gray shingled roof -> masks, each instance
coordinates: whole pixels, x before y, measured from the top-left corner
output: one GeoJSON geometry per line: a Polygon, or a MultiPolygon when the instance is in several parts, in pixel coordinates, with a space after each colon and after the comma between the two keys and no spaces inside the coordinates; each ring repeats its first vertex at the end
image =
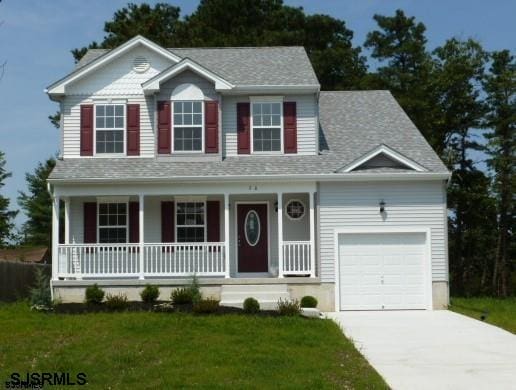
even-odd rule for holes
{"type": "MultiPolygon", "coordinates": [[[[188,57],[203,66],[235,85],[319,85],[318,81],[304,47],[240,47],[234,48],[228,47],[226,48],[171,48],[170,51],[182,58],[188,57]]],[[[90,49],[82,59],[77,63],[75,71],[83,67],[108,52],[108,49],[90,49]]]]}
{"type": "MultiPolygon", "coordinates": [[[[315,174],[333,174],[381,144],[386,145],[423,166],[430,172],[447,173],[447,169],[388,91],[349,91],[344,92],[320,92],[320,154],[312,156],[253,156],[229,157],[221,161],[193,162],[181,162],[150,158],[124,159],[69,159],[58,161],[49,179],[147,179],[151,178],[170,179],[182,176],[212,176],[217,177],[251,175],[292,175],[315,174]]],[[[410,170],[380,169],[368,170],[368,173],[414,173],[410,170]]],[[[356,171],[348,175],[357,175],[356,171]]]]}

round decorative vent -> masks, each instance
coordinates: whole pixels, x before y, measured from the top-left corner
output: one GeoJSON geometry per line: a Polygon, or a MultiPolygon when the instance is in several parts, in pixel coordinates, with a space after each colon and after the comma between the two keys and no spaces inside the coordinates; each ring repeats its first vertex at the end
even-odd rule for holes
{"type": "Polygon", "coordinates": [[[150,63],[148,59],[144,57],[140,56],[139,56],[134,59],[133,66],[133,70],[139,73],[143,73],[147,71],[150,67],[150,63]]]}

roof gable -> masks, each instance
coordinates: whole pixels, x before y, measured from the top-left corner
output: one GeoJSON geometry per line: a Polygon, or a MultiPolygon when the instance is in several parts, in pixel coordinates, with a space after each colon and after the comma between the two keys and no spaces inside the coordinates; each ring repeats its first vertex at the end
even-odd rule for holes
{"type": "Polygon", "coordinates": [[[420,172],[426,171],[426,169],[414,161],[406,157],[385,145],[382,144],[354,161],[338,170],[340,172],[349,172],[360,169],[368,168],[401,168],[414,170],[420,172]]]}
{"type": "Polygon", "coordinates": [[[215,89],[219,91],[232,89],[235,86],[203,66],[188,58],[184,58],[179,62],[171,66],[147,81],[142,84],[142,87],[145,94],[150,94],[158,92],[160,89],[160,85],[181,73],[187,70],[189,70],[211,81],[215,84],[215,89]]]}
{"type": "Polygon", "coordinates": [[[93,54],[88,56],[91,60],[90,62],[81,64],[73,72],[49,86],[45,91],[50,95],[61,95],[66,93],[66,86],[76,81],[81,79],[92,72],[106,65],[135,48],[135,47],[142,46],[164,57],[172,63],[176,63],[180,61],[180,57],[176,55],[168,50],[141,36],[137,36],[112,50],[106,51],[100,54],[99,50],[94,53],[100,55],[94,58],[93,54]]]}

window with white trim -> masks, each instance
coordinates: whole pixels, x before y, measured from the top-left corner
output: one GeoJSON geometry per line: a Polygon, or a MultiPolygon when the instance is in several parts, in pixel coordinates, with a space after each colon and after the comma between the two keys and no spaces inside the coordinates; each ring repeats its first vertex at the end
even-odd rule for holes
{"type": "Polygon", "coordinates": [[[128,224],[127,209],[128,211],[127,203],[98,203],[98,243],[127,243],[128,224]]]}
{"type": "Polygon", "coordinates": [[[203,118],[203,101],[175,101],[173,107],[174,147],[174,151],[185,152],[203,152],[203,118]]]}
{"type": "Polygon", "coordinates": [[[177,202],[176,207],[176,232],[177,242],[204,242],[206,237],[206,225],[205,223],[206,219],[205,215],[206,207],[206,202],[177,202]]]}
{"type": "Polygon", "coordinates": [[[95,106],[96,154],[108,154],[124,153],[125,116],[125,104],[96,104],[95,106]]]}
{"type": "Polygon", "coordinates": [[[304,217],[305,213],[305,205],[300,200],[296,199],[289,200],[285,208],[285,212],[288,218],[292,220],[300,220],[304,217]]]}
{"type": "Polygon", "coordinates": [[[256,103],[252,102],[252,126],[253,148],[253,152],[281,152],[282,148],[282,103],[278,102],[256,103]]]}

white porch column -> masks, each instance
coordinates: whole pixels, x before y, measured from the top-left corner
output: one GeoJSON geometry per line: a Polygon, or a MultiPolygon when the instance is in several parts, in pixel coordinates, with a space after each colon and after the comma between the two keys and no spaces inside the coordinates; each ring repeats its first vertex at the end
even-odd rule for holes
{"type": "Polygon", "coordinates": [[[144,280],[144,195],[139,193],[139,268],[140,272],[139,279],[144,280]]]}
{"type": "Polygon", "coordinates": [[[284,271],[283,262],[283,217],[283,193],[278,191],[277,195],[278,209],[277,213],[278,219],[278,277],[283,279],[283,269],[284,271]]]}
{"type": "Polygon", "coordinates": [[[59,239],[59,225],[60,203],[60,196],[54,196],[52,206],[52,280],[57,280],[58,278],[59,255],[58,251],[59,239]]]}
{"type": "Polygon", "coordinates": [[[314,197],[315,193],[310,191],[309,196],[309,207],[310,221],[309,219],[310,227],[310,276],[315,278],[315,265],[316,261],[315,254],[316,253],[315,248],[315,222],[314,201],[314,197]]]}
{"type": "Polygon", "coordinates": [[[70,198],[68,197],[64,199],[64,204],[65,208],[64,209],[65,215],[64,224],[65,222],[64,233],[64,243],[69,245],[70,241],[70,198]]]}
{"type": "Polygon", "coordinates": [[[230,250],[229,245],[229,235],[230,237],[229,228],[229,194],[225,192],[224,197],[224,249],[225,271],[225,277],[228,278],[230,277],[230,258],[229,254],[230,250]]]}

